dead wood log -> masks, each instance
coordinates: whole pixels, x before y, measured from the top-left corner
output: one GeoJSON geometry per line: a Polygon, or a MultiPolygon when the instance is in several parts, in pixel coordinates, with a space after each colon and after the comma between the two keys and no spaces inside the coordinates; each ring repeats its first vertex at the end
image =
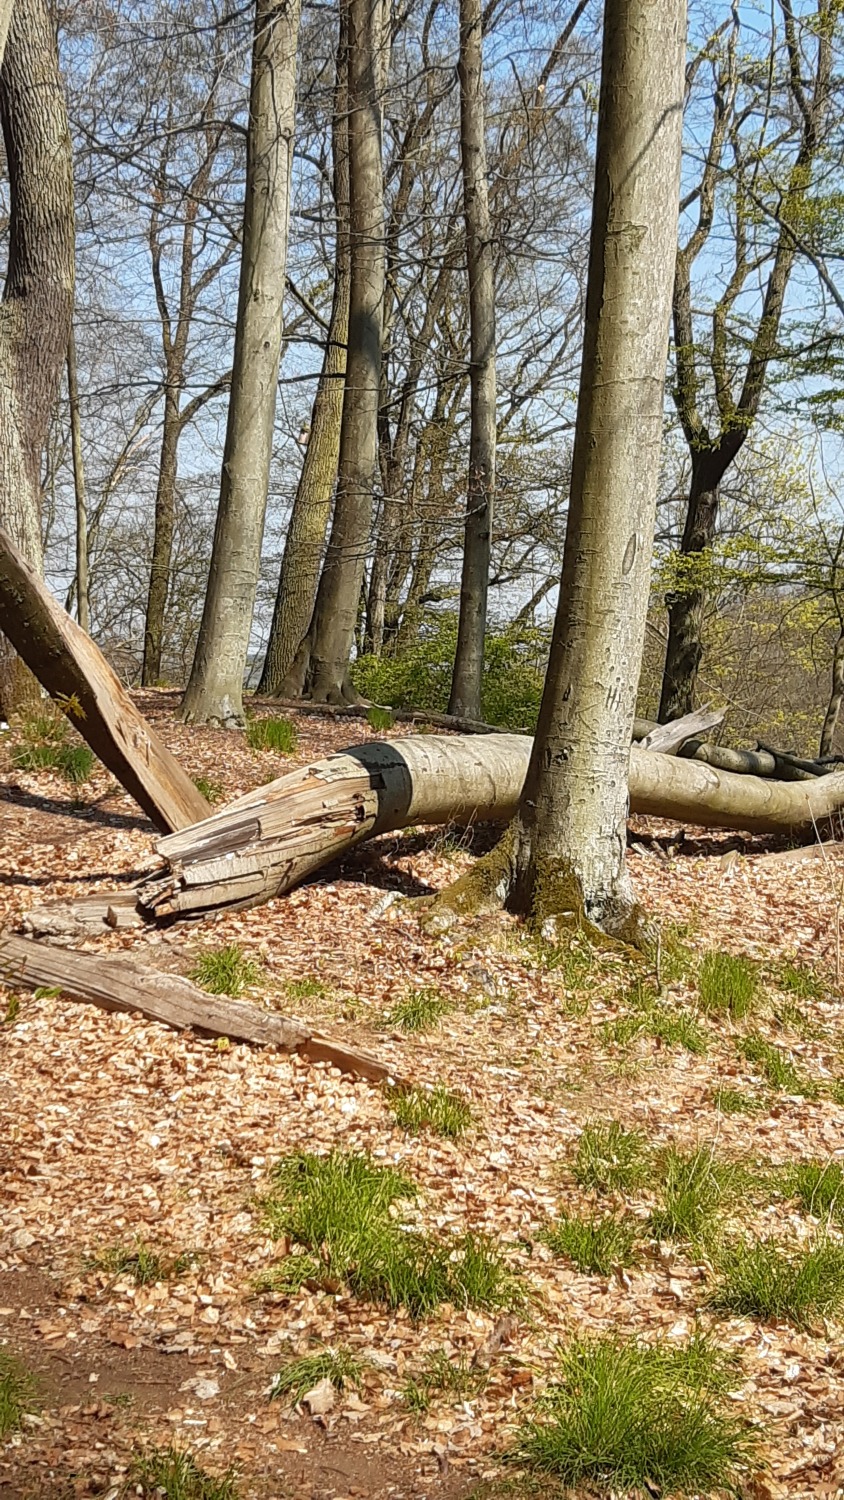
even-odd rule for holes
{"type": "Polygon", "coordinates": [[[92,640],[63,610],[5,532],[0,529],[0,628],[38,680],[67,715],[98,757],[164,833],[188,826],[207,816],[210,808],[196,786],[133,704],[126,691],[92,640]]]}
{"type": "MultiPolygon", "coordinates": [[[[355,704],[331,705],[312,702],[306,699],[287,699],[255,694],[248,697],[249,704],[294,712],[301,715],[340,719],[355,719],[366,720],[371,709],[381,708],[391,714],[395,723],[417,725],[467,734],[499,734],[505,731],[499,726],[431,710],[402,709],[367,701],[355,704]]],[[[654,731],[666,727],[647,719],[635,718],[632,736],[633,740],[641,740],[654,731]]]]}
{"type": "Polygon", "coordinates": [[[685,715],[666,724],[657,725],[640,740],[638,748],[671,755],[677,754],[685,743],[691,738],[700,737],[719,727],[723,722],[726,710],[716,710],[706,707],[685,715]]]}
{"type": "MultiPolygon", "coordinates": [[[[259,788],[195,826],[158,841],[169,870],[140,884],[137,906],[148,918],[171,918],[255,903],[280,895],[366,838],[413,825],[509,820],[518,804],[532,744],[528,737],[501,734],[478,737],[418,737],[365,744],[319,761],[259,788]]],[[[844,807],[844,772],[804,783],[783,783],[723,772],[705,764],[632,748],[630,767],[630,810],[696,825],[781,834],[820,825],[844,807]]]]}
{"type": "Polygon", "coordinates": [[[255,1004],[211,996],[187,979],[145,967],[129,958],[78,952],[3,933],[0,937],[0,975],[7,985],[31,988],[54,987],[73,999],[89,1003],[110,1012],[139,1013],[145,1018],[180,1030],[191,1029],[202,1035],[263,1046],[275,1046],[286,1052],[300,1054],[312,1061],[327,1061],[342,1070],[378,1082],[392,1076],[389,1068],[375,1057],[308,1029],[303,1023],[263,1010],[255,1004]]]}

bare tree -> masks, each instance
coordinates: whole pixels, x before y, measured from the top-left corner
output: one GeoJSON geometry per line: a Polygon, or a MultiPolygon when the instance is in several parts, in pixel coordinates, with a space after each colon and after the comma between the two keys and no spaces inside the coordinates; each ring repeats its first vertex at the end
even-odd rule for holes
{"type": "MultiPolygon", "coordinates": [[[[7,273],[0,313],[0,523],[33,566],[42,568],[40,473],[42,453],[66,357],[72,317],[74,278],[74,203],[70,137],[53,24],[44,0],[15,0],[0,76],[0,112],[10,183],[11,208],[7,273]]],[[[40,696],[36,684],[7,643],[0,638],[0,704],[6,715],[40,696]]]]}
{"type": "Polygon", "coordinates": [[[538,726],[518,813],[500,845],[439,900],[448,910],[507,902],[540,925],[584,921],[628,938],[637,938],[640,920],[625,865],[629,751],[648,600],[662,432],[662,406],[679,194],[685,37],[685,0],[606,0],[585,335],[568,522],[559,601],[538,726]]]}
{"type": "Polygon", "coordinates": [[[241,272],[230,403],[210,576],[193,667],[181,710],[184,720],[233,726],[243,723],[242,690],[260,562],[273,439],[285,284],[296,95],[296,75],[300,0],[256,0],[241,272]]]}
{"type": "Polygon", "coordinates": [[[84,631],[90,632],[89,566],[87,497],[85,480],[80,409],[75,332],[71,326],[67,355],[67,371],[68,399],[70,418],[75,507],[75,538],[76,546],[75,595],[77,606],[77,620],[84,631]]]}

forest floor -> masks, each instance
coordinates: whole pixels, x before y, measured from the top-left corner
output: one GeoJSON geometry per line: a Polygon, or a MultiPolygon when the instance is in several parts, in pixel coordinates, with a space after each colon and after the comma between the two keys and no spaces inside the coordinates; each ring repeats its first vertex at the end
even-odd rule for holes
{"type": "MultiPolygon", "coordinates": [[[[107,934],[83,944],[189,974],[202,953],[235,943],[258,967],[248,996],[374,1051],[412,1084],[445,1086],[468,1100],[473,1124],[455,1139],[399,1127],[388,1091],[294,1057],[199,1038],[48,995],[0,996],[0,1350],[33,1375],[37,1399],[21,1430],[0,1444],[0,1500],[119,1496],[136,1454],[174,1445],[214,1476],[234,1468],[239,1499],[462,1496],[503,1473],[502,1458],[553,1372],[557,1348],[573,1336],[609,1331],[679,1344],[701,1326],[738,1357],[733,1409],[761,1427],[749,1494],[760,1500],[841,1495],[844,1482],[844,1348],[836,1322],[810,1315],[807,1326],[716,1313],[708,1306],[720,1273],[714,1238],[659,1235],[650,1216],[665,1202],[658,1172],[602,1197],[576,1153],[583,1131],[615,1119],[656,1162],[671,1148],[746,1168],[745,1187],[709,1204],[721,1234],[752,1233],[804,1244],[819,1232],[810,1210],[777,1184],[794,1161],[828,1161],[844,1148],[844,1017],[836,974],[844,853],[794,864],[771,858],[781,844],[634,820],[629,866],[641,897],[665,929],[661,973],[581,943],[554,953],[507,917],[464,924],[441,938],[424,933],[411,902],[383,903],[385,891],[409,898],[438,890],[468,867],[483,838],[434,830],[382,837],[291,896],[201,925],[107,934]],[[273,1164],[296,1153],[360,1152],[408,1174],[420,1195],[405,1211],[417,1229],[436,1238],[486,1235],[522,1288],[510,1311],[447,1304],[422,1319],[353,1297],[347,1285],[312,1278],[297,1291],[262,1291],[290,1245],[272,1238],[264,1205],[273,1164]],[[540,1237],[557,1214],[611,1210],[631,1216],[640,1249],[599,1274],[579,1271],[540,1237]],[[360,1361],[360,1385],[336,1391],[322,1413],[267,1397],[276,1374],[326,1345],[360,1361]],[[702,1007],[698,965],[708,949],[753,959],[756,991],[742,1017],[702,1007]],[[398,1019],[419,998],[439,1014],[427,1030],[404,1032],[398,1019]],[[140,1254],[160,1256],[162,1276],[137,1283],[140,1254]],[[438,1389],[444,1368],[459,1372],[452,1391],[438,1389]]],[[[54,774],[13,769],[9,734],[0,739],[0,922],[15,926],[31,904],[132,881],[156,866],[151,826],[101,768],[78,790],[54,774]]],[[[137,700],[191,775],[219,785],[227,800],[307,760],[373,735],[364,724],[295,715],[299,746],[288,758],[250,749],[241,737],[176,724],[173,696],[159,691],[137,700]]]]}

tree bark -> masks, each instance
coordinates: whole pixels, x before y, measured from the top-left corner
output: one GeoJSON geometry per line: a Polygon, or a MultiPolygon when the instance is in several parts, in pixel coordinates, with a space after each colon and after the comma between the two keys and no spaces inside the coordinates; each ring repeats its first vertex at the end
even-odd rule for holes
{"type": "Polygon", "coordinates": [[[291,688],[287,678],[311,621],[338,467],[349,325],[350,274],[348,96],[348,17],[345,3],[341,4],[332,131],[333,157],[333,192],[336,216],[334,289],[327,341],[312,411],[306,452],[290,516],[266,656],[258,691],[269,696],[284,696],[291,688]]]}
{"type": "Polygon", "coordinates": [[[300,0],[256,0],[242,256],[230,402],[210,574],[194,662],[180,713],[186,722],[212,722],[231,728],[243,724],[243,683],[260,562],[272,450],[282,333],[296,97],[296,72],[300,0]]]}
{"type": "Polygon", "coordinates": [[[185,826],[207,815],[208,805],[197,788],[136,708],[96,645],[63,610],[5,532],[0,529],[0,626],[38,680],[70,718],[89,745],[160,829],[167,831],[185,826]]]}
{"type": "Polygon", "coordinates": [[[75,519],[76,525],[75,542],[76,564],[75,591],[78,624],[86,633],[90,632],[89,575],[87,501],[82,446],[81,418],[79,398],[75,333],[71,326],[67,355],[67,371],[75,502],[75,519]]]}
{"type": "Polygon", "coordinates": [[[348,74],[349,86],[350,246],[351,264],[349,332],[337,492],[333,522],[316,601],[310,635],[306,690],[315,701],[340,702],[347,696],[346,682],[355,632],[372,515],[378,444],[377,432],[385,271],[381,99],[382,52],[386,44],[383,0],[348,0],[349,48],[348,74]]]}
{"type": "Polygon", "coordinates": [[[492,897],[529,917],[540,927],[575,920],[633,940],[639,933],[639,913],[625,865],[629,751],[648,600],[662,429],[662,404],[677,227],[684,82],[685,1],[606,0],[602,71],[584,345],[569,509],[560,594],[536,736],[519,812],[501,844],[440,901],[461,909],[492,897]]]}
{"type": "MultiPolygon", "coordinates": [[[[11,206],[7,274],[0,314],[0,522],[37,571],[42,571],[40,483],[41,456],[66,357],[71,324],[74,282],[74,203],[70,134],[53,24],[44,0],[16,0],[9,28],[0,81],[0,112],[9,174],[11,206]]],[[[5,641],[0,640],[0,706],[6,715],[41,700],[37,684],[5,641]]]]}
{"type": "Polygon", "coordinates": [[[832,755],[835,735],[844,693],[844,629],[835,643],[833,656],[831,689],[830,696],[820,739],[819,752],[820,757],[832,755]]]}
{"type": "Polygon", "coordinates": [[[495,487],[496,405],[494,247],[488,197],[486,154],[481,0],[460,0],[460,55],[459,59],[461,146],[470,320],[470,446],[458,635],[448,712],[471,718],[481,718],[481,696],[495,487]]]}

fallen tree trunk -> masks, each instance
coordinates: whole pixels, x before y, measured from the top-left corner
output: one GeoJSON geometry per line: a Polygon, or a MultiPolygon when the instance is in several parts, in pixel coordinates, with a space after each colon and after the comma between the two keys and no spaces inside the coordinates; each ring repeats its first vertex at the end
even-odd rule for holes
{"type": "Polygon", "coordinates": [[[275,1046],[286,1052],[300,1054],[312,1061],[327,1061],[341,1070],[378,1082],[391,1076],[389,1068],[371,1055],[314,1032],[298,1021],[265,1011],[255,1004],[212,996],[188,980],[146,967],[128,958],[77,952],[2,933],[0,937],[0,976],[6,984],[31,988],[56,987],[65,995],[111,1012],[135,1013],[177,1029],[191,1029],[202,1035],[263,1046],[275,1046]]]}
{"type": "MultiPolygon", "coordinates": [[[[695,737],[699,739],[703,735],[719,727],[723,722],[727,711],[704,708],[687,714],[666,724],[658,724],[648,731],[640,740],[640,749],[672,755],[677,754],[686,742],[695,737]]],[[[634,723],[633,740],[637,739],[634,723]]]]}
{"type": "Polygon", "coordinates": [[[207,816],[211,808],[192,781],[140,713],[95,644],[63,610],[5,532],[0,529],[0,631],[8,637],[18,654],[101,760],[162,831],[169,832],[189,825],[207,816]]]}
{"type": "MultiPolygon", "coordinates": [[[[419,824],[507,821],[518,805],[532,743],[527,737],[504,734],[461,738],[421,737],[364,744],[293,772],[249,794],[199,824],[159,841],[156,847],[168,862],[168,871],[138,887],[138,908],[149,918],[172,918],[260,902],[285,892],[357,844],[375,835],[419,824]]],[[[706,826],[782,834],[818,827],[844,807],[844,773],[800,783],[783,783],[724,772],[707,765],[632,747],[630,767],[630,811],[706,826]]]]}

